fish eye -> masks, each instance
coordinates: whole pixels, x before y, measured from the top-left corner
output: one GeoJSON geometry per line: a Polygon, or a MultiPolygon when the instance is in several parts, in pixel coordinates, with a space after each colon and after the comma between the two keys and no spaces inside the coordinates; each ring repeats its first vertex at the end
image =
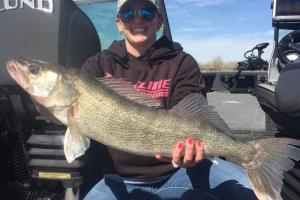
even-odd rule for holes
{"type": "Polygon", "coordinates": [[[32,74],[36,74],[35,75],[39,73],[41,68],[40,66],[36,65],[31,65],[28,67],[28,71],[32,74]]]}

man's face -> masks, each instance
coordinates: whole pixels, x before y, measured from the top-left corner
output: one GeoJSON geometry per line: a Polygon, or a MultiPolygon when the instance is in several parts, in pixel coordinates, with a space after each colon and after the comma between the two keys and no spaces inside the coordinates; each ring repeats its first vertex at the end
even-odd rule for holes
{"type": "Polygon", "coordinates": [[[156,32],[162,24],[162,18],[157,12],[153,13],[155,14],[153,20],[150,14],[150,19],[145,19],[145,17],[141,16],[141,12],[148,14],[152,13],[147,11],[147,8],[155,8],[149,1],[145,0],[132,0],[122,6],[120,13],[125,15],[129,13],[136,13],[136,15],[128,20],[122,20],[123,17],[117,16],[116,21],[119,31],[123,33],[126,41],[135,46],[137,45],[140,46],[146,45],[144,46],[152,45],[156,40],[156,32]],[[139,10],[146,8],[142,11],[139,10]]]}

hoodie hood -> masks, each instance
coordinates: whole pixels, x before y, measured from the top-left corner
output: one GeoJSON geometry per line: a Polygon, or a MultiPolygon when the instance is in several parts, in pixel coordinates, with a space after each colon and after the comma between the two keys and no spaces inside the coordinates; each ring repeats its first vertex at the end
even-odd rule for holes
{"type": "MultiPolygon", "coordinates": [[[[135,59],[137,59],[146,62],[147,62],[151,65],[156,64],[158,64],[166,60],[171,59],[176,56],[183,50],[182,46],[178,43],[170,41],[166,36],[163,36],[153,44],[145,53],[145,54],[135,59]]],[[[125,40],[120,40],[122,41],[114,41],[109,48],[107,52],[111,55],[113,59],[124,66],[127,66],[127,64],[129,60],[129,55],[126,50],[125,44],[125,40]]]]}

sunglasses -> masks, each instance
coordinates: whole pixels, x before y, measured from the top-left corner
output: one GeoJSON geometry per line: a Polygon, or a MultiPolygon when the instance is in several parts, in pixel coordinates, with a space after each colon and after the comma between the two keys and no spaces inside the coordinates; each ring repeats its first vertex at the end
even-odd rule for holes
{"type": "Polygon", "coordinates": [[[157,9],[154,7],[145,7],[137,10],[133,9],[129,9],[122,11],[119,12],[118,16],[121,20],[123,23],[127,23],[132,22],[137,15],[138,13],[140,17],[142,17],[143,20],[151,22],[152,21],[153,21],[156,16],[157,9]]]}

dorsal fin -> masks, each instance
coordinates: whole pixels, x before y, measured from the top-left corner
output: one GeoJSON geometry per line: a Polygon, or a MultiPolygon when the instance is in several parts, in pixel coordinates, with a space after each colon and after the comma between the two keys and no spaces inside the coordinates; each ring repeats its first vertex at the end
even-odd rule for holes
{"type": "Polygon", "coordinates": [[[111,89],[118,94],[127,98],[128,99],[143,105],[154,108],[164,108],[164,103],[162,99],[155,99],[151,98],[144,94],[140,92],[139,92],[134,88],[132,83],[127,81],[122,78],[110,77],[108,78],[97,78],[97,80],[111,89]]]}
{"type": "Polygon", "coordinates": [[[191,93],[185,97],[176,105],[169,111],[180,115],[181,116],[189,118],[195,118],[200,120],[205,121],[211,125],[215,128],[227,134],[228,135],[232,136],[231,134],[232,132],[226,123],[219,115],[214,109],[214,107],[207,104],[207,100],[206,99],[203,95],[196,93],[191,93]]]}

